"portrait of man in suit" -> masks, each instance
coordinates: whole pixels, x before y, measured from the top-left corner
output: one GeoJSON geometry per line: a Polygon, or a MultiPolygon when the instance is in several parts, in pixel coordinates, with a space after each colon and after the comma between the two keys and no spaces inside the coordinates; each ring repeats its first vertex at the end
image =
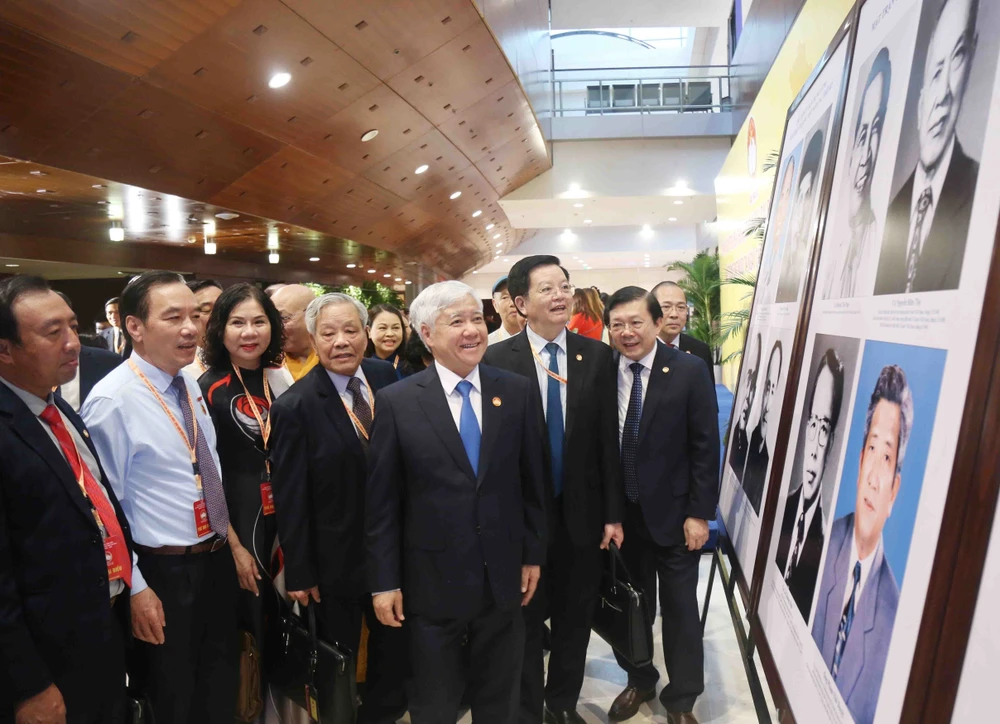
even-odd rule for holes
{"type": "Polygon", "coordinates": [[[865,419],[864,442],[859,461],[855,511],[834,521],[811,634],[855,721],[862,724],[873,721],[899,599],[899,587],[885,554],[882,533],[901,487],[901,472],[914,419],[913,397],[903,370],[894,364],[882,368],[869,402],[865,419]]]}
{"type": "Polygon", "coordinates": [[[824,298],[848,298],[866,294],[870,288],[871,273],[876,269],[880,237],[871,201],[872,183],[880,151],[884,123],[887,112],[891,79],[891,62],[888,48],[882,47],[877,52],[869,70],[865,84],[857,103],[848,171],[845,177],[847,188],[848,234],[837,235],[838,244],[832,257],[835,261],[825,281],[824,298]]]}
{"type": "Polygon", "coordinates": [[[760,280],[757,289],[764,296],[763,300],[768,303],[773,300],[774,292],[771,288],[777,268],[783,255],[786,225],[794,201],[793,196],[797,168],[796,157],[793,153],[786,161],[781,178],[779,195],[770,218],[759,275],[760,280]]]}
{"type": "MultiPolygon", "coordinates": [[[[782,371],[783,359],[782,345],[780,340],[776,340],[770,354],[762,393],[761,410],[758,422],[750,437],[744,474],[742,483],[748,499],[756,514],[760,515],[760,506],[766,481],[766,475],[770,457],[767,440],[769,418],[782,371]]],[[[776,419],[772,421],[776,424],[776,419]]]]}
{"type": "Polygon", "coordinates": [[[792,213],[789,233],[790,237],[781,258],[780,273],[775,301],[779,303],[795,302],[799,297],[802,273],[806,263],[809,250],[809,234],[813,220],[813,212],[821,184],[820,171],[824,147],[826,121],[824,120],[810,138],[802,158],[798,180],[795,189],[795,201],[792,213]]]}
{"type": "Polygon", "coordinates": [[[821,495],[829,457],[838,428],[842,403],[845,378],[844,364],[835,349],[827,349],[816,366],[805,412],[801,419],[806,432],[800,436],[803,446],[801,477],[798,485],[786,500],[775,561],[804,620],[808,618],[824,543],[824,517],[821,495]]]}
{"type": "Polygon", "coordinates": [[[762,344],[760,334],[756,333],[750,337],[752,346],[748,347],[744,353],[744,360],[745,372],[739,390],[743,394],[736,423],[731,430],[732,439],[730,446],[729,463],[737,479],[742,483],[749,442],[748,432],[749,418],[753,405],[756,393],[757,377],[760,364],[761,348],[762,344]]]}
{"type": "Polygon", "coordinates": [[[945,0],[939,10],[926,52],[916,116],[916,130],[919,153],[915,167],[890,204],[886,219],[885,235],[876,277],[875,295],[956,289],[959,283],[972,204],[979,167],[978,162],[969,157],[956,136],[956,127],[961,115],[977,43],[976,24],[979,0],[945,0]]]}

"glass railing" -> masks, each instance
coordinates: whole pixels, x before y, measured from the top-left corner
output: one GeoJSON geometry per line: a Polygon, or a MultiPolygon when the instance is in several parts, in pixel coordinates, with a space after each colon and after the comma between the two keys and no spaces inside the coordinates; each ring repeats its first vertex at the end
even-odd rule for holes
{"type": "Polygon", "coordinates": [[[651,67],[557,70],[553,72],[554,116],[562,117],[620,114],[668,113],[707,113],[731,111],[730,86],[730,68],[726,66],[687,66],[683,67],[651,67]]]}

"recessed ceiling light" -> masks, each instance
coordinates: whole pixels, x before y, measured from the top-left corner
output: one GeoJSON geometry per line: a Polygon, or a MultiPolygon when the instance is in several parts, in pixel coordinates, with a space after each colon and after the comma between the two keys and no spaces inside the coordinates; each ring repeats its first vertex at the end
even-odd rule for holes
{"type": "Polygon", "coordinates": [[[409,280],[404,281],[405,285],[410,285],[412,282],[409,280]]]}
{"type": "Polygon", "coordinates": [[[19,266],[19,264],[6,264],[5,266],[8,268],[18,268],[19,266]]]}
{"type": "Polygon", "coordinates": [[[479,217],[482,213],[482,211],[480,210],[475,210],[477,211],[473,212],[472,217],[475,218],[479,217]]]}
{"type": "Polygon", "coordinates": [[[91,188],[98,189],[106,188],[106,184],[95,184],[91,186],[93,187],[91,188]]]}
{"type": "Polygon", "coordinates": [[[504,263],[509,263],[509,259],[505,258],[503,260],[504,263]]]}
{"type": "Polygon", "coordinates": [[[279,264],[279,254],[276,252],[271,252],[268,257],[269,263],[274,264],[279,264]]]}
{"type": "Polygon", "coordinates": [[[387,278],[391,277],[391,275],[390,273],[386,273],[382,275],[384,276],[383,277],[387,278]]]}
{"type": "Polygon", "coordinates": [[[687,184],[686,180],[682,179],[678,179],[675,183],[675,187],[679,189],[685,189],[687,188],[687,184]]]}
{"type": "Polygon", "coordinates": [[[379,132],[377,129],[372,129],[365,132],[361,137],[361,142],[368,142],[372,140],[378,136],[379,132]]]}
{"type": "Polygon", "coordinates": [[[376,273],[376,269],[369,269],[368,268],[367,273],[372,274],[376,273]]]}
{"type": "Polygon", "coordinates": [[[584,204],[582,203],[574,203],[573,207],[574,206],[576,208],[583,208],[584,204]]]}
{"type": "Polygon", "coordinates": [[[275,73],[269,80],[268,84],[271,89],[277,89],[283,87],[289,83],[291,79],[291,75],[286,72],[275,73]]]}
{"type": "Polygon", "coordinates": [[[33,171],[29,171],[30,175],[38,176],[40,176],[38,177],[50,175],[48,173],[40,170],[31,170],[33,171]]]}
{"type": "Polygon", "coordinates": [[[502,248],[503,244],[504,243],[500,242],[496,244],[496,247],[500,248],[501,246],[502,248]]]}
{"type": "Polygon", "coordinates": [[[462,195],[462,191],[456,191],[450,195],[450,199],[454,200],[458,198],[462,195]]]}
{"type": "Polygon", "coordinates": [[[477,272],[479,271],[475,270],[471,273],[474,274],[474,275],[479,273],[477,272]]]}
{"type": "Polygon", "coordinates": [[[422,174],[427,171],[429,167],[427,164],[424,164],[419,166],[415,169],[414,173],[418,175],[422,174]]]}
{"type": "Polygon", "coordinates": [[[586,224],[591,224],[592,222],[592,220],[590,219],[585,219],[584,222],[586,224]]]}
{"type": "Polygon", "coordinates": [[[492,229],[495,225],[494,223],[490,223],[484,228],[488,231],[492,229]]]}
{"type": "Polygon", "coordinates": [[[46,189],[38,189],[37,188],[36,193],[43,194],[48,193],[50,192],[46,189]]]}
{"type": "Polygon", "coordinates": [[[356,268],[357,265],[353,263],[351,263],[346,265],[346,268],[352,269],[356,268]]]}
{"type": "Polygon", "coordinates": [[[212,220],[208,220],[203,223],[203,234],[207,237],[215,236],[216,232],[216,223],[212,220]]]}
{"type": "Polygon", "coordinates": [[[640,234],[642,237],[647,239],[653,237],[653,231],[649,224],[644,224],[640,232],[640,234]]]}
{"type": "Polygon", "coordinates": [[[577,193],[581,191],[581,187],[579,183],[574,182],[570,184],[568,188],[569,192],[573,193],[577,193]]]}
{"type": "Polygon", "coordinates": [[[668,217],[668,221],[674,222],[672,221],[677,221],[677,217],[668,217]]]}
{"type": "Polygon", "coordinates": [[[109,237],[111,241],[118,242],[123,241],[125,236],[124,229],[123,227],[115,223],[109,230],[109,237]]]}
{"type": "Polygon", "coordinates": [[[500,238],[501,234],[499,233],[495,233],[492,238],[495,240],[496,239],[500,238]]]}
{"type": "Polygon", "coordinates": [[[310,257],[309,260],[311,262],[315,262],[320,261],[320,258],[318,257],[310,257]]]}
{"type": "Polygon", "coordinates": [[[207,255],[215,255],[217,251],[217,245],[214,241],[210,241],[206,240],[204,246],[204,253],[207,255]]]}
{"type": "Polygon", "coordinates": [[[239,214],[232,212],[222,212],[215,214],[216,218],[227,220],[232,220],[239,217],[239,214]]]}
{"type": "Polygon", "coordinates": [[[673,203],[676,205],[683,205],[683,200],[675,200],[673,203]]]}
{"type": "Polygon", "coordinates": [[[393,280],[396,282],[398,282],[402,281],[402,279],[401,277],[397,277],[393,280]]]}
{"type": "Polygon", "coordinates": [[[570,228],[566,228],[563,233],[567,235],[569,235],[573,233],[571,229],[570,228]]]}

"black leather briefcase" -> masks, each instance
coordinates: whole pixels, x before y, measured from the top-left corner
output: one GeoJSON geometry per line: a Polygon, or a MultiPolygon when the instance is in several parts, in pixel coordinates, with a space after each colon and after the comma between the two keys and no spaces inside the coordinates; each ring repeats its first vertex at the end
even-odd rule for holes
{"type": "Polygon", "coordinates": [[[617,546],[613,541],[609,548],[609,561],[601,587],[599,600],[592,628],[604,640],[620,655],[636,667],[644,666],[653,660],[653,642],[650,613],[647,609],[642,590],[633,584],[617,546]]]}
{"type": "Polygon", "coordinates": [[[305,620],[283,603],[278,616],[276,637],[272,638],[272,651],[264,659],[268,666],[268,678],[270,685],[286,697],[306,710],[312,720],[324,724],[354,724],[358,705],[356,670],[353,653],[344,647],[323,641],[317,637],[314,604],[305,608],[305,620]]]}

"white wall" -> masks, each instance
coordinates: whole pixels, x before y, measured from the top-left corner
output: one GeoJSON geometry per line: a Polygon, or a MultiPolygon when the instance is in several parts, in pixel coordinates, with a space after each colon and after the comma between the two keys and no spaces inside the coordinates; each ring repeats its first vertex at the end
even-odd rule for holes
{"type": "MultiPolygon", "coordinates": [[[[553,30],[623,27],[712,27],[725,23],[732,7],[733,0],[551,0],[553,30]]],[[[750,3],[744,0],[745,7],[750,3]]]]}

